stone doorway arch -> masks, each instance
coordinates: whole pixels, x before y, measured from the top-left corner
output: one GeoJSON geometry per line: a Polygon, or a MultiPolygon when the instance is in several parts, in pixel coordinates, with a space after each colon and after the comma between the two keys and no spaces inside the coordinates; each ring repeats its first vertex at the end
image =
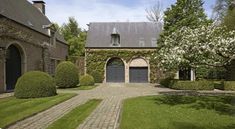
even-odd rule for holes
{"type": "Polygon", "coordinates": [[[112,58],[108,60],[106,67],[106,82],[119,83],[124,83],[125,81],[125,65],[123,61],[119,58],[112,58]]]}
{"type": "Polygon", "coordinates": [[[132,60],[131,61],[129,65],[129,82],[132,83],[148,83],[149,81],[149,67],[148,63],[145,59],[141,58],[135,58],[132,60]]]}
{"type": "Polygon", "coordinates": [[[8,46],[6,50],[6,54],[5,69],[5,77],[6,91],[10,91],[14,90],[17,80],[22,74],[24,70],[24,65],[23,67],[24,59],[24,55],[23,50],[19,45],[15,44],[12,44],[8,46]]]}

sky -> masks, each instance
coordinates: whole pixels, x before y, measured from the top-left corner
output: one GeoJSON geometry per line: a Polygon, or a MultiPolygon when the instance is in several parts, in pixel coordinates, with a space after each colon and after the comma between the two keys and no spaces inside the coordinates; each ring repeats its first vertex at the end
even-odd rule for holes
{"type": "MultiPolygon", "coordinates": [[[[144,22],[148,21],[146,17],[146,13],[145,9],[150,7],[156,3],[156,1],[160,1],[163,7],[163,9],[165,9],[169,7],[177,1],[175,0],[43,0],[46,4],[46,14],[51,21],[54,22],[58,23],[60,25],[67,22],[68,21],[68,17],[73,17],[77,20],[80,27],[84,29],[88,29],[87,25],[91,22],[128,22],[126,21],[133,22],[144,22]]],[[[204,0],[204,8],[206,13],[210,18],[212,14],[212,8],[215,3],[216,0],[204,0]]]]}

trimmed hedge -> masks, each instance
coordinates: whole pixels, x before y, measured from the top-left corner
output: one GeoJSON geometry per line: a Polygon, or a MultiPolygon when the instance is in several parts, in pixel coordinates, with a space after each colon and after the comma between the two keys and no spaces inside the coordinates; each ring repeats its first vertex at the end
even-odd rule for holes
{"type": "Polygon", "coordinates": [[[91,74],[91,76],[93,76],[95,83],[102,83],[104,78],[104,76],[100,73],[102,72],[93,71],[91,74]]]}
{"type": "Polygon", "coordinates": [[[87,74],[83,76],[80,78],[80,86],[93,86],[95,83],[94,78],[90,75],[87,74]]]}
{"type": "Polygon", "coordinates": [[[213,90],[214,88],[214,83],[211,81],[201,80],[199,81],[179,81],[175,82],[171,88],[179,90],[213,90]]]}
{"type": "Polygon", "coordinates": [[[79,71],[77,67],[71,62],[67,61],[63,61],[65,62],[61,62],[56,68],[55,77],[56,85],[60,88],[67,88],[76,87],[79,82],[79,71]]]}
{"type": "Polygon", "coordinates": [[[224,90],[230,90],[235,91],[235,81],[225,81],[224,84],[224,90]]]}
{"type": "Polygon", "coordinates": [[[172,79],[171,77],[167,77],[167,78],[160,80],[160,85],[168,88],[171,88],[177,80],[172,79]]]}
{"type": "Polygon", "coordinates": [[[34,98],[47,97],[57,95],[56,91],[56,87],[54,79],[49,75],[47,73],[36,71],[32,71],[26,73],[18,79],[17,84],[16,82],[15,92],[14,94],[16,98],[34,98]]]}

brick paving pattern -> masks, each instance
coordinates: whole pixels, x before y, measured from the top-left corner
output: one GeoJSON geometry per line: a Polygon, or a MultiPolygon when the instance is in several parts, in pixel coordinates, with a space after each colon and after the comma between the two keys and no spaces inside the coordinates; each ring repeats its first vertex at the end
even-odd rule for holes
{"type": "Polygon", "coordinates": [[[84,91],[78,91],[60,90],[59,92],[74,92],[78,94],[78,95],[45,111],[44,111],[26,119],[18,122],[7,129],[44,129],[46,128],[55,121],[76,107],[86,102],[91,99],[101,99],[103,100],[95,110],[91,114],[77,129],[115,129],[118,127],[118,123],[119,113],[121,109],[121,104],[122,100],[126,98],[147,95],[157,95],[157,89],[147,84],[149,86],[123,86],[126,84],[100,84],[102,85],[92,90],[84,91]]]}
{"type": "MultiPolygon", "coordinates": [[[[156,88],[150,84],[101,84],[100,86],[92,90],[83,91],[69,90],[59,90],[59,92],[67,93],[77,93],[77,96],[70,99],[51,108],[19,122],[9,127],[9,129],[44,129],[46,128],[55,121],[76,107],[86,102],[91,99],[102,99],[102,102],[98,106],[91,114],[77,129],[118,129],[118,122],[122,105],[122,101],[127,98],[142,96],[153,95],[157,95],[162,92],[174,92],[175,90],[168,89],[164,88],[156,88]]],[[[219,92],[217,91],[211,91],[214,92],[219,92]]]]}

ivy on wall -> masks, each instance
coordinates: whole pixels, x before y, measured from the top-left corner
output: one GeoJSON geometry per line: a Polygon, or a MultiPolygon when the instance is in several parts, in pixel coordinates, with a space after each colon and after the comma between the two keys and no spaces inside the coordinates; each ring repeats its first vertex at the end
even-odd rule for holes
{"type": "Polygon", "coordinates": [[[104,75],[105,71],[105,66],[108,59],[115,57],[121,58],[122,59],[127,63],[133,59],[135,58],[142,57],[148,60],[149,60],[150,68],[150,81],[151,83],[155,83],[160,79],[159,72],[159,71],[157,67],[157,62],[155,58],[156,54],[156,50],[143,50],[139,51],[133,50],[87,50],[86,53],[86,63],[87,73],[90,74],[95,71],[101,73],[101,75],[104,75]]]}

